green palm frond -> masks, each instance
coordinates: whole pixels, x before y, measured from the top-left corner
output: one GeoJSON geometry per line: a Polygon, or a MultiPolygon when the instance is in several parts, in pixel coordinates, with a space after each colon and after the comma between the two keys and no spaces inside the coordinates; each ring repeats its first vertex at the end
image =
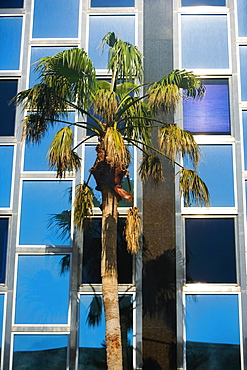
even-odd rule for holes
{"type": "Polygon", "coordinates": [[[188,155],[193,162],[196,167],[199,161],[200,155],[200,150],[198,145],[195,140],[193,135],[188,131],[184,130],[173,124],[169,124],[160,128],[158,134],[158,143],[160,148],[170,157],[173,162],[178,152],[184,155],[188,155]]]}
{"type": "Polygon", "coordinates": [[[160,182],[164,180],[161,162],[159,158],[159,157],[154,154],[147,154],[142,158],[142,162],[139,168],[139,174],[143,182],[147,181],[151,177],[156,183],[160,182]]]}
{"type": "Polygon", "coordinates": [[[125,234],[127,245],[127,249],[130,253],[135,254],[137,253],[140,247],[139,242],[140,235],[141,229],[141,222],[139,214],[139,209],[136,207],[134,207],[129,209],[127,214],[125,226],[125,234]]]}
{"type": "Polygon", "coordinates": [[[76,171],[80,168],[81,164],[81,160],[77,153],[72,150],[73,138],[73,132],[70,127],[65,127],[60,130],[57,133],[54,137],[49,149],[48,153],[48,157],[50,168],[56,167],[57,172],[57,176],[61,178],[65,176],[66,171],[73,172],[71,171],[76,171]]]}
{"type": "Polygon", "coordinates": [[[93,194],[91,189],[88,185],[84,183],[85,184],[79,184],[76,188],[75,198],[74,205],[74,220],[75,226],[82,230],[84,229],[86,220],[91,218],[93,206],[93,194]]]}
{"type": "Polygon", "coordinates": [[[117,129],[115,124],[113,127],[108,127],[104,138],[104,144],[106,155],[106,161],[111,165],[109,166],[119,168],[123,170],[124,170],[128,167],[130,158],[129,153],[124,142],[123,137],[119,131],[117,129]]]}
{"type": "Polygon", "coordinates": [[[179,172],[180,174],[180,189],[181,195],[185,196],[184,197],[186,207],[187,206],[189,206],[194,203],[197,205],[202,206],[209,206],[210,203],[209,192],[207,187],[203,180],[198,176],[195,170],[190,170],[186,168],[184,168],[179,172]]]}
{"type": "Polygon", "coordinates": [[[117,111],[117,97],[115,92],[108,90],[102,89],[98,89],[100,90],[97,90],[94,96],[94,101],[93,105],[94,113],[99,116],[102,117],[104,122],[108,125],[112,125],[115,120],[115,116],[117,111]]]}
{"type": "Polygon", "coordinates": [[[160,108],[164,110],[166,112],[170,112],[171,110],[175,110],[180,99],[179,89],[177,85],[173,84],[164,85],[164,86],[160,85],[150,90],[149,91],[149,95],[148,102],[155,112],[157,112],[160,108]]]}

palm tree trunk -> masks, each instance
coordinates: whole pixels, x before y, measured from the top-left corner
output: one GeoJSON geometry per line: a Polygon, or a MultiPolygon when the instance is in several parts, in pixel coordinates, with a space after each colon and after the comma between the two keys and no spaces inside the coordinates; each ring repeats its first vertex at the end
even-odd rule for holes
{"type": "Polygon", "coordinates": [[[117,197],[107,186],[101,189],[102,193],[102,249],[101,264],[102,286],[102,292],[104,305],[106,325],[106,344],[107,366],[107,370],[122,370],[122,346],[121,339],[120,318],[118,298],[118,287],[117,264],[117,218],[118,220],[117,208],[118,202],[117,197]]]}

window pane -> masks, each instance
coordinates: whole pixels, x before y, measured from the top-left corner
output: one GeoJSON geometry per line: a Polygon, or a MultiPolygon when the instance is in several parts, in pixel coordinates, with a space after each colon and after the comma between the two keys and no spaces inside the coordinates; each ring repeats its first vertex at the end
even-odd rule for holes
{"type": "Polygon", "coordinates": [[[66,369],[67,345],[68,339],[68,335],[22,335],[14,335],[13,369],[20,370],[18,369],[35,370],[47,370],[49,369],[60,370],[66,369]]]}
{"type": "Polygon", "coordinates": [[[35,0],[34,5],[33,33],[33,38],[78,38],[78,26],[79,4],[79,0],[58,0],[35,0]]]}
{"type": "Polygon", "coordinates": [[[14,103],[10,104],[9,104],[12,98],[16,95],[17,91],[17,80],[0,80],[0,106],[1,116],[0,121],[1,119],[0,128],[0,136],[14,136],[15,128],[15,107],[14,103]]]}
{"type": "Polygon", "coordinates": [[[22,17],[0,17],[0,33],[1,37],[0,40],[0,44],[1,54],[5,56],[0,58],[0,70],[19,70],[20,52],[21,43],[22,21],[22,17]]]}
{"type": "Polygon", "coordinates": [[[135,1],[133,0],[91,0],[91,7],[134,7],[135,3],[134,5],[135,1]]]}
{"type": "Polygon", "coordinates": [[[181,31],[182,43],[182,68],[203,68],[214,69],[229,68],[228,44],[227,27],[227,15],[182,15],[181,25],[182,29],[181,31]]]}
{"type": "Polygon", "coordinates": [[[206,218],[201,218],[197,219],[185,219],[186,251],[186,278],[187,282],[198,283],[198,282],[211,283],[236,283],[236,271],[235,248],[234,223],[234,219],[206,218]]]}
{"type": "Polygon", "coordinates": [[[186,298],[186,338],[187,370],[203,368],[204,369],[223,369],[225,370],[240,369],[240,340],[238,310],[238,295],[188,295],[186,298]]]}
{"type": "Polygon", "coordinates": [[[16,309],[15,320],[16,324],[67,324],[68,320],[69,285],[69,273],[67,272],[61,274],[61,259],[66,256],[60,255],[41,255],[37,256],[27,255],[29,256],[24,255],[19,257],[18,264],[17,278],[16,309]]]}
{"type": "Polygon", "coordinates": [[[182,6],[198,6],[202,5],[211,6],[225,6],[225,0],[182,0],[182,6]]]}
{"type": "Polygon", "coordinates": [[[242,114],[243,130],[243,134],[244,150],[244,170],[247,170],[247,111],[243,111],[242,114]]]}
{"type": "Polygon", "coordinates": [[[66,232],[64,238],[62,234],[63,227],[61,224],[66,228],[70,228],[67,212],[70,211],[70,203],[71,181],[23,181],[22,205],[20,231],[20,244],[27,245],[70,245],[70,233],[66,232]]]}
{"type": "MultiPolygon", "coordinates": [[[[0,283],[4,283],[5,279],[6,261],[7,244],[8,240],[8,219],[6,218],[0,218],[0,283]]],[[[0,317],[0,324],[1,322],[1,315],[0,317]]],[[[1,294],[0,296],[1,298],[1,294]]]]}
{"type": "MultiPolygon", "coordinates": [[[[209,190],[210,196],[210,207],[234,207],[234,192],[233,169],[232,149],[231,145],[201,145],[200,147],[202,152],[201,159],[198,170],[198,174],[206,184],[209,190]]],[[[184,160],[184,166],[189,168],[193,168],[188,160],[184,160]]],[[[191,206],[195,206],[195,204],[191,204],[191,206]]]]}
{"type": "MultiPolygon", "coordinates": [[[[80,316],[79,339],[79,361],[78,368],[79,370],[90,369],[106,369],[105,338],[105,321],[101,295],[81,295],[80,302],[80,316]],[[97,318],[100,318],[100,322],[95,325],[97,318]]],[[[130,370],[133,369],[133,362],[132,358],[133,346],[133,301],[131,295],[119,296],[120,314],[122,319],[121,323],[123,351],[124,369],[130,370]]]]}
{"type": "Polygon", "coordinates": [[[0,3],[0,8],[22,8],[23,6],[23,0],[1,0],[0,3]]]}
{"type": "Polygon", "coordinates": [[[1,355],[2,344],[2,340],[3,324],[3,320],[4,304],[4,296],[2,293],[0,296],[0,357],[1,355]]]}
{"type": "Polygon", "coordinates": [[[247,25],[246,21],[247,13],[247,5],[246,0],[239,0],[237,1],[238,15],[238,36],[242,37],[247,36],[247,25]]]}
{"type": "Polygon", "coordinates": [[[103,16],[100,15],[96,16],[90,16],[89,23],[90,30],[89,35],[89,56],[91,57],[96,68],[101,69],[107,69],[108,48],[103,52],[100,46],[103,37],[109,32],[113,32],[124,41],[128,41],[135,45],[135,16],[131,15],[125,15],[103,16]]]}
{"type": "MultiPolygon", "coordinates": [[[[101,283],[101,275],[100,271],[101,257],[101,219],[94,219],[88,223],[84,233],[83,254],[82,283],[101,283]]],[[[119,219],[118,224],[117,254],[118,270],[118,279],[119,283],[132,283],[132,255],[128,252],[124,235],[125,219],[119,219]]]]}
{"type": "Polygon", "coordinates": [[[34,70],[36,66],[36,62],[41,58],[47,56],[54,56],[56,53],[61,52],[64,50],[67,50],[73,47],[71,46],[67,47],[63,46],[56,46],[44,47],[40,46],[42,47],[32,47],[31,50],[31,65],[30,69],[29,86],[30,87],[34,86],[38,81],[38,72],[35,72],[34,70]]]}
{"type": "Polygon", "coordinates": [[[240,46],[240,69],[241,87],[241,100],[243,101],[247,101],[247,86],[246,82],[247,78],[247,46],[240,46]]]}
{"type": "MultiPolygon", "coordinates": [[[[94,164],[96,159],[96,155],[95,146],[93,145],[86,145],[85,148],[85,156],[84,175],[85,181],[87,181],[90,174],[90,169],[94,164]]],[[[88,184],[91,188],[93,191],[93,202],[95,207],[99,207],[102,201],[101,192],[97,190],[96,189],[96,182],[93,176],[91,176],[88,184]]],[[[130,153],[132,160],[130,165],[128,169],[129,171],[130,180],[131,188],[132,192],[134,189],[134,150],[133,146],[128,146],[128,149],[130,153]]],[[[124,199],[122,199],[118,204],[119,207],[129,207],[131,203],[124,199]]],[[[122,187],[127,191],[129,192],[129,185],[127,179],[128,178],[124,178],[122,183],[122,187]]]]}
{"type": "MultiPolygon", "coordinates": [[[[62,128],[67,125],[59,122],[55,123],[55,121],[50,127],[48,131],[42,139],[40,144],[26,144],[25,148],[24,169],[26,171],[46,171],[51,170],[49,167],[47,155],[49,148],[56,133],[62,128]]],[[[68,117],[62,116],[58,119],[70,122],[75,122],[75,116],[74,112],[69,112],[68,117]]],[[[54,167],[52,170],[55,171],[54,167]]]]}
{"type": "Polygon", "coordinates": [[[14,151],[14,147],[12,146],[0,146],[0,171],[1,175],[0,188],[0,207],[10,207],[11,189],[12,177],[13,155],[14,151]]]}
{"type": "Polygon", "coordinates": [[[206,87],[206,94],[203,99],[195,99],[197,100],[190,99],[184,100],[183,106],[184,118],[184,129],[188,130],[196,134],[202,133],[209,134],[230,134],[229,90],[228,85],[228,79],[209,79],[203,81],[206,87]]]}

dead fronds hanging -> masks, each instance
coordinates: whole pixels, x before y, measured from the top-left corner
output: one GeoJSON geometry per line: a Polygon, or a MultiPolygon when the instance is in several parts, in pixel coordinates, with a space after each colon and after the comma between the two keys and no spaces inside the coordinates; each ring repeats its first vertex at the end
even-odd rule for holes
{"type": "Polygon", "coordinates": [[[125,233],[127,245],[127,249],[130,253],[135,254],[137,253],[140,247],[139,244],[139,240],[141,229],[141,222],[139,214],[139,210],[137,207],[133,207],[128,210],[125,227],[125,233]]]}
{"type": "Polygon", "coordinates": [[[142,161],[138,171],[142,181],[144,182],[151,178],[157,183],[163,181],[164,179],[163,175],[161,162],[157,155],[153,155],[155,154],[151,154],[149,155],[145,155],[142,159],[142,161]]]}
{"type": "Polygon", "coordinates": [[[82,184],[77,185],[76,189],[74,205],[74,222],[75,226],[82,230],[84,229],[86,219],[90,219],[92,214],[93,204],[93,195],[92,191],[90,187],[84,183],[82,184]]]}
{"type": "Polygon", "coordinates": [[[209,206],[210,203],[209,192],[207,187],[203,180],[197,175],[195,170],[191,170],[186,168],[183,168],[180,172],[180,191],[182,196],[183,194],[185,203],[186,206],[190,206],[194,204],[198,206],[209,206]]]}
{"type": "Polygon", "coordinates": [[[160,84],[156,83],[158,84],[153,84],[152,89],[148,90],[149,95],[148,102],[150,105],[154,110],[154,112],[157,112],[160,108],[166,112],[169,112],[174,109],[175,110],[179,101],[181,97],[179,93],[179,89],[177,85],[173,84],[164,85],[160,84]]]}
{"type": "Polygon", "coordinates": [[[115,125],[112,127],[108,127],[107,130],[106,134],[104,138],[104,146],[106,154],[106,160],[110,165],[112,167],[119,168],[125,171],[129,164],[130,158],[129,152],[128,151],[124,142],[123,136],[121,134],[117,129],[115,125]]]}

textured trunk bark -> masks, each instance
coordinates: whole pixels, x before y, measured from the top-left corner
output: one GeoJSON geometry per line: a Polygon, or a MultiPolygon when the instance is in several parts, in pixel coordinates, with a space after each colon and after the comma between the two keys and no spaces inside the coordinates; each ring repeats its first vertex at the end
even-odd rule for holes
{"type": "Polygon", "coordinates": [[[118,296],[117,256],[117,218],[118,220],[117,207],[118,203],[117,196],[107,187],[102,189],[101,188],[102,196],[102,249],[101,264],[102,286],[102,292],[104,305],[106,325],[106,344],[107,366],[107,370],[123,370],[122,359],[122,348],[121,339],[120,318],[118,296]]]}

